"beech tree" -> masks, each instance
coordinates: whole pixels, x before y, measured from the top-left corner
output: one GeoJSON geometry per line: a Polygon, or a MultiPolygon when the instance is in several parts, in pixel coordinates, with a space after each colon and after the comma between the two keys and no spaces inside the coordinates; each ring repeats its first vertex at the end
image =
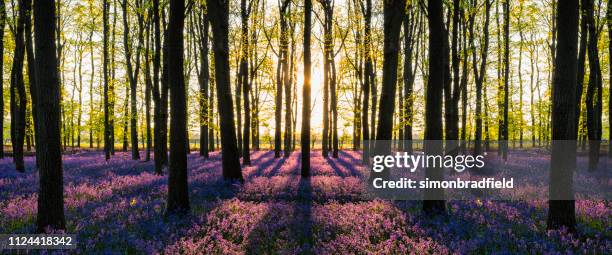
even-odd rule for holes
{"type": "Polygon", "coordinates": [[[552,118],[552,145],[550,179],[547,227],[551,229],[557,229],[561,227],[566,227],[571,231],[575,231],[576,220],[575,213],[575,202],[573,198],[573,174],[576,164],[575,129],[575,102],[577,66],[578,18],[578,0],[558,1],[556,22],[558,26],[558,33],[553,75],[552,118]]]}
{"type": "MultiPolygon", "coordinates": [[[[442,0],[429,0],[427,8],[428,12],[429,30],[429,67],[430,73],[428,77],[426,97],[425,136],[426,141],[424,150],[426,155],[441,155],[443,145],[437,140],[442,140],[443,136],[442,131],[442,96],[445,76],[444,65],[444,61],[445,47],[444,42],[447,36],[444,24],[442,0]]],[[[441,189],[429,189],[424,192],[423,211],[430,213],[445,213],[444,191],[441,189]]],[[[426,169],[426,178],[433,180],[441,180],[443,176],[443,169],[439,167],[431,167],[426,169]]],[[[381,106],[381,112],[383,111],[381,106]]]]}
{"type": "Polygon", "coordinates": [[[219,0],[208,0],[208,12],[211,17],[211,23],[213,35],[213,48],[215,63],[215,76],[218,108],[220,119],[222,159],[223,177],[227,180],[234,180],[243,181],[236,138],[236,129],[234,119],[233,105],[231,96],[230,81],[229,48],[228,33],[229,35],[229,1],[219,0]]]}
{"type": "Polygon", "coordinates": [[[25,49],[25,26],[27,14],[30,10],[31,6],[27,0],[20,0],[19,5],[18,18],[15,29],[15,46],[12,65],[10,83],[10,102],[11,124],[11,141],[13,152],[13,159],[17,171],[24,172],[25,168],[23,158],[23,146],[25,137],[26,107],[27,102],[26,95],[23,72],[25,49]]]}
{"type": "Polygon", "coordinates": [[[301,138],[301,176],[306,177],[310,176],[310,138],[311,134],[310,130],[311,104],[311,51],[312,11],[312,0],[305,0],[304,5],[304,42],[303,40],[304,48],[304,81],[303,92],[302,115],[301,138]]]}
{"type": "Polygon", "coordinates": [[[55,3],[51,1],[34,1],[34,20],[36,73],[38,78],[37,95],[46,95],[38,97],[37,101],[40,107],[38,112],[38,119],[45,120],[44,125],[40,123],[38,138],[38,153],[40,186],[38,196],[37,231],[42,233],[50,229],[65,230],[63,178],[61,150],[60,107],[60,90],[58,66],[54,36],[56,28],[55,3]]]}

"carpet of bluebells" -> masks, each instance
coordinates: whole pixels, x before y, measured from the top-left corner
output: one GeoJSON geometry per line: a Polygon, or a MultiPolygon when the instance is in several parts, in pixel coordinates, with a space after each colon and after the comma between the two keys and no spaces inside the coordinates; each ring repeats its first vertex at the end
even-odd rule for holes
{"type": "MultiPolygon", "coordinates": [[[[422,213],[419,201],[403,201],[369,200],[365,198],[362,182],[366,170],[360,163],[360,152],[340,151],[340,158],[323,158],[319,151],[312,154],[312,178],[300,178],[300,158],[297,152],[286,158],[274,158],[271,151],[259,151],[252,154],[252,165],[243,169],[246,182],[242,185],[223,182],[221,176],[220,155],[214,152],[208,160],[194,154],[189,155],[189,186],[192,209],[188,216],[165,218],[164,211],[167,188],[167,176],[154,175],[153,162],[131,161],[128,153],[119,153],[106,163],[101,152],[85,152],[64,156],[65,207],[68,233],[77,234],[78,249],[68,253],[129,254],[431,254],[514,254],[518,253],[541,254],[604,254],[612,252],[612,203],[604,200],[576,200],[578,234],[570,234],[563,230],[551,231],[546,230],[547,201],[448,201],[448,215],[431,217],[422,213]]],[[[27,170],[24,174],[14,171],[10,157],[0,160],[0,233],[34,233],[37,202],[38,175],[34,167],[34,159],[29,156],[26,160],[27,170]]],[[[548,157],[530,157],[526,159],[515,159],[511,158],[508,162],[521,163],[526,167],[546,161],[548,157]]]]}

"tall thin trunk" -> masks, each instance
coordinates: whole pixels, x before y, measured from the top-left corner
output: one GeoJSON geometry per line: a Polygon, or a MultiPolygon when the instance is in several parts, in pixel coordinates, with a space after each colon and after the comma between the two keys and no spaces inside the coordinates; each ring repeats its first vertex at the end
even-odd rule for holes
{"type": "Polygon", "coordinates": [[[127,73],[130,91],[130,108],[129,113],[130,131],[132,158],[134,160],[140,159],[138,144],[137,117],[137,86],[140,67],[140,55],[144,37],[143,33],[144,31],[144,18],[139,7],[143,4],[140,0],[135,1],[136,14],[138,22],[137,27],[137,37],[135,41],[129,37],[129,33],[130,25],[128,15],[128,9],[127,0],[123,0],[122,7],[124,31],[123,36],[124,51],[127,69],[127,73]],[[137,43],[135,54],[135,64],[132,63],[132,53],[133,47],[132,43],[137,43]]]}
{"type": "Polygon", "coordinates": [[[46,95],[39,97],[37,101],[39,106],[38,119],[45,120],[45,128],[39,128],[38,155],[40,164],[39,168],[40,186],[38,195],[37,218],[37,232],[43,232],[49,229],[65,229],[63,183],[60,132],[60,89],[55,40],[54,41],[55,25],[55,5],[53,1],[34,1],[35,52],[36,69],[38,80],[37,95],[46,95]]]}
{"type": "Polygon", "coordinates": [[[153,15],[154,37],[153,75],[153,90],[152,92],[154,104],[154,150],[155,170],[156,174],[161,175],[162,171],[163,165],[167,164],[167,100],[168,91],[167,82],[162,82],[160,78],[161,60],[162,49],[161,44],[161,26],[159,0],[153,0],[153,15]]]}
{"type": "Polygon", "coordinates": [[[223,177],[227,180],[235,180],[244,181],[240,165],[236,136],[236,132],[230,86],[229,43],[229,1],[219,0],[208,0],[208,5],[213,34],[213,45],[215,60],[215,78],[216,84],[218,109],[220,118],[221,141],[222,147],[222,159],[223,177]]]}
{"type": "MultiPolygon", "coordinates": [[[[367,142],[364,146],[371,145],[370,139],[370,125],[368,116],[369,110],[371,79],[373,75],[371,48],[366,46],[371,44],[371,27],[372,5],[372,0],[365,0],[365,7],[361,0],[359,0],[362,14],[364,17],[365,24],[364,29],[364,38],[362,47],[364,51],[365,62],[364,64],[363,85],[362,89],[363,93],[362,109],[361,113],[362,121],[361,120],[362,128],[362,139],[367,142]]],[[[369,151],[369,148],[363,148],[366,153],[369,151]]],[[[364,162],[369,156],[364,155],[364,162]]]]}
{"type": "Polygon", "coordinates": [[[209,69],[209,61],[208,57],[209,53],[209,21],[208,14],[202,11],[200,21],[201,19],[200,28],[200,76],[199,76],[200,92],[200,156],[207,158],[209,157],[209,122],[210,122],[208,109],[209,93],[208,95],[210,78],[209,69]]]}
{"type": "MultiPolygon", "coordinates": [[[[380,107],[376,136],[376,141],[387,141],[375,144],[378,153],[386,153],[391,151],[390,144],[392,137],[392,126],[395,109],[397,78],[400,44],[400,32],[404,16],[406,2],[401,0],[395,0],[391,1],[385,1],[384,6],[384,42],[383,83],[381,94],[380,107]]],[[[385,176],[389,175],[387,170],[379,174],[385,176]]]]}
{"type": "MultiPolygon", "coordinates": [[[[485,6],[485,22],[483,30],[483,45],[480,52],[481,56],[480,57],[481,60],[479,68],[477,61],[477,55],[475,48],[474,30],[475,14],[471,14],[469,22],[469,26],[470,34],[469,38],[470,42],[470,46],[472,49],[473,68],[476,86],[476,114],[475,112],[476,126],[474,144],[474,154],[479,155],[483,153],[482,144],[482,128],[483,124],[482,109],[482,102],[483,86],[486,74],[486,69],[489,40],[489,15],[492,3],[487,0],[485,6]]],[[[476,8],[476,4],[475,0],[472,8],[476,8]]]]}
{"type": "Polygon", "coordinates": [[[188,149],[187,145],[188,141],[187,134],[187,111],[185,83],[183,69],[183,55],[184,47],[183,36],[185,9],[185,0],[171,0],[169,20],[165,45],[168,54],[164,62],[167,66],[168,73],[167,73],[170,90],[171,102],[170,109],[172,118],[171,119],[170,128],[172,131],[170,137],[170,144],[168,192],[166,215],[178,213],[184,213],[190,210],[188,186],[187,159],[188,149]]]}
{"type": "Polygon", "coordinates": [[[19,15],[15,35],[15,45],[10,83],[10,101],[11,123],[11,140],[13,151],[13,159],[17,171],[24,172],[25,168],[23,158],[23,147],[25,136],[26,107],[27,101],[23,73],[23,69],[25,50],[25,41],[24,43],[26,16],[31,10],[31,6],[27,0],[19,0],[19,15]]]}
{"type": "MultiPolygon", "coordinates": [[[[38,121],[37,112],[38,108],[36,98],[37,100],[36,76],[35,63],[33,39],[32,22],[32,12],[31,10],[32,0],[26,0],[26,4],[30,7],[26,8],[31,11],[26,12],[25,27],[25,38],[27,58],[28,66],[28,78],[29,88],[31,99],[32,116],[35,145],[37,145],[38,137],[38,121]]],[[[38,157],[36,164],[38,167],[38,157]]]]}
{"type": "MultiPolygon", "coordinates": [[[[442,101],[443,85],[445,81],[444,60],[443,56],[445,47],[444,42],[447,36],[444,24],[442,0],[429,0],[428,5],[429,35],[429,72],[426,95],[426,100],[425,139],[427,142],[424,149],[426,155],[440,155],[443,151],[442,144],[438,140],[442,140],[443,136],[442,125],[442,101]]],[[[436,214],[445,213],[444,189],[434,189],[424,192],[423,211],[427,213],[436,214]]],[[[442,168],[426,168],[426,177],[432,180],[442,180],[444,174],[442,168]]]]}
{"type": "Polygon", "coordinates": [[[311,105],[311,52],[312,8],[312,0],[305,0],[304,5],[304,47],[303,45],[304,53],[304,81],[303,92],[302,115],[301,140],[301,176],[306,177],[310,176],[310,121],[311,113],[310,111],[311,105]]]}
{"type": "Polygon", "coordinates": [[[592,171],[596,169],[599,162],[601,138],[602,131],[601,127],[602,119],[602,75],[599,57],[598,40],[598,30],[594,19],[595,15],[594,10],[594,0],[587,0],[586,9],[588,36],[588,46],[589,72],[589,79],[587,87],[586,100],[586,107],[587,113],[586,117],[587,123],[587,131],[589,143],[589,170],[592,171]]]}
{"type": "Polygon", "coordinates": [[[575,213],[575,201],[570,199],[574,198],[573,189],[573,173],[576,166],[575,127],[575,102],[577,66],[578,14],[578,0],[564,0],[558,2],[557,7],[558,12],[557,21],[559,34],[557,38],[556,58],[554,62],[552,106],[552,143],[550,181],[549,192],[550,196],[547,223],[548,229],[557,229],[561,227],[567,227],[570,231],[574,231],[576,222],[575,213]]]}
{"type": "MultiPolygon", "coordinates": [[[[4,31],[5,26],[6,22],[6,7],[4,1],[0,1],[0,31],[4,31]]],[[[4,79],[0,79],[0,103],[0,112],[4,113],[4,79]]],[[[0,158],[4,158],[4,132],[0,132],[0,158]]],[[[0,55],[4,57],[4,33],[0,33],[0,55]]],[[[0,62],[0,77],[3,77],[4,73],[4,58],[0,62]]],[[[4,118],[0,118],[0,129],[4,129],[4,118]]]]}
{"type": "MultiPolygon", "coordinates": [[[[93,141],[94,125],[92,121],[92,117],[94,116],[94,104],[93,95],[94,79],[95,73],[94,48],[93,37],[94,31],[96,26],[95,17],[92,17],[91,29],[89,35],[88,39],[90,51],[91,73],[90,80],[89,95],[90,93],[89,108],[89,147],[93,149],[93,141]]],[[[93,13],[93,4],[91,1],[89,4],[89,11],[93,13]]]]}
{"type": "Polygon", "coordinates": [[[508,119],[509,111],[508,113],[509,99],[510,61],[509,51],[510,47],[509,43],[510,39],[509,29],[510,25],[510,14],[509,10],[510,0],[505,0],[503,4],[504,20],[503,30],[504,36],[504,92],[503,107],[504,111],[503,118],[503,126],[502,135],[503,137],[501,142],[502,152],[502,156],[504,160],[507,160],[508,148],[508,139],[509,123],[508,119]]]}
{"type": "MultiPolygon", "coordinates": [[[[608,92],[609,97],[608,108],[609,106],[608,112],[609,116],[608,117],[609,124],[608,149],[608,157],[612,159],[612,84],[609,87],[609,94],[608,92]]],[[[608,1],[606,18],[607,17],[608,36],[609,42],[608,46],[609,54],[612,55],[612,41],[612,4],[608,1]]],[[[609,81],[612,81],[612,71],[609,73],[609,81]]],[[[612,69],[612,62],[609,62],[611,67],[610,68],[611,71],[612,69]]]]}
{"type": "Polygon", "coordinates": [[[152,145],[151,122],[151,99],[152,87],[153,87],[150,67],[151,65],[151,45],[152,31],[151,22],[149,21],[146,26],[146,33],[145,37],[146,39],[145,44],[144,57],[145,91],[145,130],[146,138],[145,161],[150,161],[150,154],[152,145]]]}
{"type": "Polygon", "coordinates": [[[522,68],[523,46],[525,40],[523,30],[523,26],[521,22],[521,16],[523,12],[523,2],[519,0],[519,14],[517,18],[517,25],[519,32],[519,36],[520,40],[519,45],[518,76],[519,82],[519,107],[518,112],[519,116],[517,126],[518,124],[519,138],[519,147],[523,149],[523,134],[524,136],[523,129],[524,124],[523,115],[523,89],[522,68]]]}
{"type": "Polygon", "coordinates": [[[110,122],[112,117],[110,116],[111,112],[109,108],[110,99],[109,96],[109,29],[109,11],[110,5],[108,0],[103,0],[103,77],[104,81],[103,82],[104,86],[103,90],[104,110],[104,146],[105,158],[107,161],[110,159],[111,151],[111,133],[112,131],[110,122]]]}
{"type": "Polygon", "coordinates": [[[242,83],[242,88],[245,112],[244,113],[244,125],[242,143],[243,141],[242,148],[243,164],[250,165],[250,131],[251,115],[249,95],[250,91],[249,74],[249,66],[247,57],[248,57],[250,45],[249,42],[249,37],[248,22],[251,9],[251,4],[247,5],[247,0],[241,0],[241,25],[242,27],[241,32],[242,52],[240,56],[240,73],[241,75],[239,83],[242,83]]]}

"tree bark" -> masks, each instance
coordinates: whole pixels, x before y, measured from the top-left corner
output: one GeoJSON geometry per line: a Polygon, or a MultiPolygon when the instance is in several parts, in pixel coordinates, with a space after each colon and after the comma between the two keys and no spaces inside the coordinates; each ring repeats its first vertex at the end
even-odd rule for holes
{"type": "Polygon", "coordinates": [[[380,103],[380,109],[379,113],[376,140],[391,140],[392,128],[392,121],[395,108],[395,102],[397,78],[398,55],[400,46],[399,37],[405,6],[405,1],[399,0],[385,1],[384,8],[384,47],[383,80],[383,84],[380,103]]]}
{"type": "Polygon", "coordinates": [[[172,116],[170,126],[171,131],[170,140],[168,194],[166,215],[189,212],[190,211],[188,185],[187,158],[188,151],[187,124],[187,102],[183,69],[183,56],[184,46],[183,37],[185,6],[185,0],[170,0],[170,13],[167,34],[167,38],[165,42],[168,54],[165,61],[170,89],[171,103],[170,108],[172,116]]]}
{"type": "MultiPolygon", "coordinates": [[[[7,17],[6,16],[6,7],[4,1],[0,1],[0,31],[4,31],[5,26],[7,17]]],[[[4,113],[4,79],[0,79],[0,103],[0,112],[4,113]]],[[[4,132],[0,132],[0,158],[4,158],[4,132]]],[[[0,55],[4,56],[4,33],[0,33],[0,55]]],[[[4,71],[4,58],[0,62],[0,77],[3,77],[4,71]]],[[[0,129],[4,130],[3,129],[4,125],[4,118],[0,118],[0,129]]]]}
{"type": "MultiPolygon", "coordinates": [[[[38,120],[37,113],[38,107],[36,99],[37,99],[36,76],[35,63],[33,39],[32,22],[32,7],[32,0],[26,0],[25,2],[28,6],[26,14],[25,27],[25,38],[26,48],[28,67],[28,76],[29,88],[31,99],[32,117],[34,133],[35,147],[38,143],[38,120]]],[[[38,156],[35,163],[38,168],[38,156]]],[[[38,148],[36,151],[39,152],[38,148]]]]}
{"type": "Polygon", "coordinates": [[[589,79],[586,94],[586,109],[587,113],[586,117],[588,138],[589,142],[589,171],[593,171],[598,168],[602,130],[601,126],[602,120],[602,75],[599,57],[598,42],[598,33],[594,17],[594,0],[587,0],[586,7],[586,12],[588,35],[588,46],[589,72],[589,79]]]}
{"type": "MultiPolygon", "coordinates": [[[[475,49],[474,27],[475,19],[475,14],[471,14],[469,18],[469,26],[470,34],[469,39],[472,50],[473,66],[476,88],[476,111],[475,115],[476,123],[475,127],[476,127],[474,143],[474,155],[480,155],[483,153],[482,144],[482,128],[483,124],[482,111],[483,84],[485,79],[489,40],[489,15],[492,3],[488,0],[486,0],[485,9],[485,22],[483,30],[483,45],[480,52],[481,63],[479,68],[477,61],[477,53],[475,49]]],[[[475,0],[473,8],[477,8],[475,0]]]]}
{"type": "Polygon", "coordinates": [[[208,5],[213,34],[213,48],[215,59],[215,76],[218,108],[220,119],[221,138],[222,150],[222,159],[223,177],[227,180],[235,180],[244,181],[241,170],[237,145],[236,136],[236,132],[230,86],[229,44],[228,40],[229,30],[229,1],[219,0],[208,0],[208,5]]]}
{"type": "MultiPolygon", "coordinates": [[[[609,98],[608,107],[609,107],[608,111],[609,117],[608,116],[609,125],[608,148],[608,157],[612,159],[612,84],[609,87],[609,94],[608,92],[609,98]]],[[[608,0],[607,12],[606,15],[607,19],[608,35],[609,42],[608,47],[609,53],[612,54],[612,40],[612,6],[608,0]]],[[[609,81],[612,81],[612,72],[609,72],[609,81]]],[[[609,62],[610,66],[610,70],[612,70],[612,62],[609,62]]]]}
{"type": "Polygon", "coordinates": [[[250,156],[250,131],[251,115],[249,95],[250,91],[249,74],[249,66],[247,57],[248,57],[250,45],[249,42],[249,37],[248,22],[251,9],[251,4],[247,4],[247,0],[241,0],[241,32],[242,52],[240,56],[240,74],[239,83],[241,83],[244,101],[244,125],[242,142],[243,142],[242,148],[243,164],[246,165],[251,165],[250,156]]]}
{"type": "Polygon", "coordinates": [[[103,76],[104,82],[103,80],[104,120],[104,146],[105,158],[107,161],[110,159],[111,151],[111,132],[112,132],[110,123],[111,119],[110,114],[111,112],[109,108],[109,66],[109,8],[110,8],[108,0],[103,0],[103,76]]]}
{"type": "Polygon", "coordinates": [[[39,97],[37,101],[40,107],[38,113],[38,119],[44,124],[44,128],[39,128],[39,136],[38,146],[40,150],[37,154],[40,163],[39,170],[40,186],[38,195],[37,232],[44,232],[51,229],[65,229],[62,162],[61,156],[60,103],[60,90],[57,55],[54,37],[55,29],[55,3],[51,1],[34,1],[34,10],[35,50],[36,69],[38,80],[37,95],[46,95],[39,97]]]}
{"type": "Polygon", "coordinates": [[[27,102],[25,88],[23,73],[23,69],[25,50],[26,46],[24,40],[26,17],[27,13],[30,12],[31,5],[27,4],[27,0],[19,0],[19,14],[15,34],[15,46],[13,58],[13,62],[11,71],[10,90],[11,133],[11,138],[13,153],[13,159],[17,171],[24,172],[25,168],[23,158],[23,147],[25,135],[26,107],[27,102]]]}
{"type": "Polygon", "coordinates": [[[208,13],[202,11],[200,22],[200,76],[199,76],[200,92],[200,156],[207,158],[209,157],[209,143],[208,139],[209,133],[209,108],[208,110],[209,93],[208,95],[210,78],[209,67],[209,61],[208,57],[209,53],[209,22],[208,13]]]}
{"type": "MultiPolygon", "coordinates": [[[[365,25],[364,28],[364,38],[362,47],[364,51],[365,63],[364,62],[363,88],[362,86],[363,93],[362,110],[361,114],[362,120],[362,139],[365,141],[364,146],[369,146],[373,143],[370,142],[370,125],[368,116],[369,109],[371,81],[371,77],[373,77],[372,58],[371,48],[366,46],[371,44],[371,27],[372,5],[371,0],[365,0],[365,7],[361,0],[360,1],[361,11],[364,18],[365,25]]],[[[367,153],[370,148],[364,148],[365,153],[363,160],[367,160],[368,156],[367,153]]]]}
{"type": "Polygon", "coordinates": [[[312,0],[305,0],[304,5],[304,23],[305,21],[304,30],[304,81],[303,92],[302,115],[301,140],[301,177],[310,177],[310,140],[311,94],[311,50],[312,10],[312,0]]]}
{"type": "Polygon", "coordinates": [[[123,35],[125,56],[130,90],[130,114],[129,112],[132,159],[136,160],[140,159],[138,144],[137,117],[137,86],[140,67],[140,54],[144,38],[143,34],[144,30],[144,18],[140,7],[142,4],[140,0],[135,0],[136,14],[138,22],[137,35],[137,40],[133,43],[137,43],[135,55],[135,67],[132,63],[132,48],[131,41],[129,36],[130,24],[129,24],[127,0],[123,0],[122,6],[123,12],[123,19],[124,31],[123,35]]]}
{"type": "Polygon", "coordinates": [[[161,42],[161,24],[160,17],[159,0],[153,0],[153,6],[154,44],[153,69],[153,89],[152,94],[155,107],[154,110],[154,150],[155,170],[156,174],[160,175],[163,174],[162,168],[167,162],[167,101],[168,91],[167,82],[160,82],[161,56],[162,51],[161,42]]]}
{"type": "MultiPolygon", "coordinates": [[[[429,33],[429,74],[427,83],[426,100],[425,138],[426,142],[424,150],[426,155],[440,155],[443,151],[441,140],[443,139],[442,126],[442,94],[445,77],[444,64],[444,55],[445,41],[447,37],[444,24],[442,0],[428,0],[428,7],[429,33]]],[[[425,213],[436,214],[445,213],[444,189],[435,189],[433,190],[428,190],[424,193],[423,210],[425,213]]],[[[439,180],[443,179],[443,169],[438,167],[426,168],[426,177],[432,180],[439,180]]]]}
{"type": "Polygon", "coordinates": [[[557,229],[561,227],[567,227],[570,231],[574,231],[576,222],[575,213],[575,201],[566,198],[573,198],[573,173],[576,166],[575,129],[575,109],[577,65],[578,15],[578,0],[564,0],[557,3],[557,16],[558,32],[556,54],[554,65],[552,96],[552,141],[551,164],[549,192],[550,196],[547,223],[548,229],[557,229]]]}
{"type": "Polygon", "coordinates": [[[509,92],[509,85],[510,76],[509,78],[510,66],[510,58],[509,53],[510,47],[509,43],[510,39],[509,29],[510,25],[510,21],[509,4],[510,0],[505,0],[503,4],[504,20],[503,28],[504,38],[504,90],[503,108],[504,110],[503,119],[502,142],[501,140],[502,154],[503,160],[507,160],[508,148],[508,138],[509,124],[508,120],[509,92]]]}

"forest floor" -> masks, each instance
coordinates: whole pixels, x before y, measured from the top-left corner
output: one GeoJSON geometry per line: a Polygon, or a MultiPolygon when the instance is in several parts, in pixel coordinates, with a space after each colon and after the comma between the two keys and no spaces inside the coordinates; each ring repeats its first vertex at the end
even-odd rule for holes
{"type": "MultiPolygon", "coordinates": [[[[301,254],[305,253],[326,254],[416,254],[560,253],[603,254],[612,250],[612,202],[604,200],[578,200],[576,204],[579,234],[574,235],[561,231],[546,231],[546,201],[448,201],[448,216],[431,217],[422,213],[419,201],[364,200],[362,180],[366,170],[360,163],[360,152],[340,151],[340,158],[323,158],[318,150],[312,153],[312,177],[304,179],[299,176],[300,156],[296,151],[288,157],[275,159],[271,151],[252,152],[252,166],[243,168],[244,185],[230,184],[221,181],[220,154],[212,153],[210,159],[203,159],[193,152],[188,158],[191,214],[180,218],[163,218],[167,187],[167,176],[154,175],[153,162],[131,161],[129,153],[118,152],[109,162],[105,161],[102,152],[85,152],[64,156],[64,184],[67,232],[77,234],[77,253],[194,254],[301,254]]],[[[0,233],[29,233],[35,230],[38,178],[33,157],[26,157],[27,173],[15,173],[11,158],[0,159],[0,233]]],[[[527,166],[538,162],[510,158],[509,162],[527,166]]],[[[546,161],[548,157],[534,157],[534,161],[546,161]]]]}

